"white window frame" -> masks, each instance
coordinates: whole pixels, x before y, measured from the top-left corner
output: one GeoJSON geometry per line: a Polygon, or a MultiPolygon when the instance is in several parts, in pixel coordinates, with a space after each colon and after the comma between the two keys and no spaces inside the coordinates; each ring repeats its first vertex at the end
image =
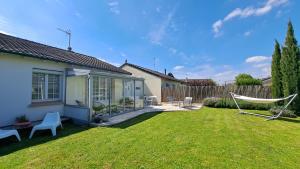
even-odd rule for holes
{"type": "MultiPolygon", "coordinates": [[[[45,79],[44,94],[44,98],[42,99],[33,99],[32,96],[32,92],[34,91],[31,91],[31,101],[34,102],[45,102],[54,101],[58,101],[62,100],[63,92],[63,74],[62,72],[54,71],[48,71],[38,70],[34,70],[32,73],[32,77],[34,73],[38,73],[43,74],[45,75],[45,79]],[[59,97],[57,98],[52,99],[48,98],[48,75],[51,75],[49,74],[54,75],[58,75],[59,77],[59,94],[58,92],[59,97]]],[[[33,84],[33,80],[32,83],[30,84],[33,84]]]]}
{"type": "MultiPolygon", "coordinates": [[[[93,88],[93,98],[95,102],[101,103],[105,102],[109,100],[109,95],[108,97],[109,91],[109,86],[108,82],[109,78],[106,77],[96,76],[92,79],[95,80],[97,78],[98,83],[97,86],[98,84],[98,89],[95,88],[95,86],[93,86],[94,90],[93,88]],[[104,87],[101,83],[101,80],[104,80],[104,87]],[[102,90],[104,90],[104,96],[103,93],[101,91],[102,90]],[[95,94],[95,92],[96,90],[98,94],[95,94]],[[98,99],[98,100],[96,99],[97,97],[98,99]]],[[[95,83],[94,81],[93,84],[95,83]]]]}

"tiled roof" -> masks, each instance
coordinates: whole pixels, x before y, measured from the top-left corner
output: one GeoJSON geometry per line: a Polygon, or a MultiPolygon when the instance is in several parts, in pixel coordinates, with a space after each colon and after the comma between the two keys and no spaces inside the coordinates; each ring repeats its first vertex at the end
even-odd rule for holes
{"type": "Polygon", "coordinates": [[[102,61],[94,57],[89,56],[81,54],[75,52],[62,49],[46,45],[23,39],[0,33],[0,52],[4,52],[9,53],[22,55],[35,58],[49,60],[58,62],[62,62],[75,65],[87,67],[97,69],[130,75],[131,73],[128,72],[110,64],[102,61]]]}
{"type": "Polygon", "coordinates": [[[262,81],[266,81],[271,79],[271,77],[266,77],[261,79],[262,81]]]}
{"type": "Polygon", "coordinates": [[[146,68],[133,64],[129,63],[124,63],[121,67],[121,68],[125,66],[126,65],[130,66],[143,71],[153,75],[164,79],[167,80],[179,82],[184,82],[180,80],[164,74],[165,73],[161,73],[157,71],[156,71],[146,68]]]}
{"type": "Polygon", "coordinates": [[[186,85],[191,86],[214,86],[217,84],[211,79],[182,79],[182,81],[184,81],[186,85]]]}

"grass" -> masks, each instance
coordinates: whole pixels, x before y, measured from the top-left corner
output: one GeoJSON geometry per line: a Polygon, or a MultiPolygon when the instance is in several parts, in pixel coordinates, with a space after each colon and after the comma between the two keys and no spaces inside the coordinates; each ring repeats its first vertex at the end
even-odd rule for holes
{"type": "MultiPolygon", "coordinates": [[[[52,138],[46,133],[37,135],[31,140],[24,140],[19,143],[14,143],[7,145],[0,145],[0,168],[223,168],[285,168],[300,168],[300,119],[285,119],[270,121],[266,121],[262,118],[246,115],[241,115],[237,114],[237,110],[228,109],[204,108],[198,111],[184,112],[150,113],[143,115],[119,125],[106,128],[96,128],[78,127],[71,125],[66,125],[64,129],[58,132],[58,138],[52,138]]],[[[256,111],[263,113],[267,112],[256,111]]]]}

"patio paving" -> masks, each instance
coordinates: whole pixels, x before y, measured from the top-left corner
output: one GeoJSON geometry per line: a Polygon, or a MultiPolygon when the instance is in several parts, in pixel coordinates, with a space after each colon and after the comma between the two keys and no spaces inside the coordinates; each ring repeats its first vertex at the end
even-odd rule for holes
{"type": "Polygon", "coordinates": [[[162,105],[152,106],[148,106],[143,109],[131,112],[126,113],[119,115],[111,117],[108,122],[98,123],[90,123],[91,126],[109,126],[121,123],[128,120],[136,117],[143,114],[151,112],[164,112],[183,111],[188,111],[200,109],[203,106],[200,104],[193,104],[192,106],[186,107],[180,107],[177,105],[176,104],[162,103],[162,105]]]}

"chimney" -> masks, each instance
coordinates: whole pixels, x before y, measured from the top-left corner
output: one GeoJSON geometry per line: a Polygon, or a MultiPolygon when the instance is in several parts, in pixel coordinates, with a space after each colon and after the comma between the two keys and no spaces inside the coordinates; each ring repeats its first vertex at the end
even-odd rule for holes
{"type": "Polygon", "coordinates": [[[66,49],[69,51],[72,51],[72,48],[70,46],[66,49]]]}
{"type": "Polygon", "coordinates": [[[126,58],[125,63],[127,63],[127,59],[126,58]]]}
{"type": "Polygon", "coordinates": [[[167,75],[167,72],[165,68],[164,71],[165,75],[167,75]]]}

